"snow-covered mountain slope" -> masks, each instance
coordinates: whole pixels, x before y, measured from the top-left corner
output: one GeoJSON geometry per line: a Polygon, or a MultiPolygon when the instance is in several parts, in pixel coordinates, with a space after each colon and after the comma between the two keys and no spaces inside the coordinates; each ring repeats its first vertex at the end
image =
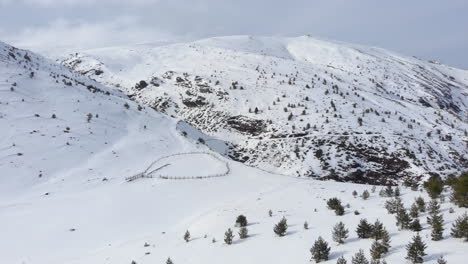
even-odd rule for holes
{"type": "Polygon", "coordinates": [[[289,175],[302,176],[313,176],[358,182],[386,183],[395,180],[414,180],[432,173],[447,175],[468,167],[468,72],[432,62],[426,62],[380,49],[320,40],[305,36],[296,38],[279,38],[237,36],[207,39],[195,42],[152,47],[136,46],[99,49],[71,55],[63,64],[104,84],[124,91],[137,101],[160,111],[184,120],[206,133],[231,143],[230,157],[252,166],[289,175]]]}
{"type": "MultiPolygon", "coordinates": [[[[379,218],[390,232],[392,249],[385,257],[388,263],[402,263],[406,254],[405,247],[415,233],[408,231],[400,231],[395,225],[394,215],[388,215],[383,207],[385,199],[372,192],[369,199],[353,198],[351,191],[362,192],[372,186],[343,183],[317,181],[271,174],[219,156],[209,150],[207,145],[221,153],[224,148],[222,140],[206,135],[183,122],[177,122],[150,109],[142,109],[122,95],[37,55],[0,43],[0,185],[0,263],[19,264],[129,264],[133,261],[139,264],[164,263],[169,256],[175,263],[206,264],[310,263],[310,247],[320,235],[332,246],[328,263],[336,263],[337,257],[344,256],[349,260],[361,247],[368,258],[371,240],[358,238],[354,230],[361,217],[373,222],[379,218]],[[342,246],[332,242],[331,228],[339,221],[343,221],[351,233],[342,246]],[[246,240],[239,240],[234,222],[239,213],[247,216],[250,235],[246,240]],[[326,207],[325,198],[337,197],[344,201],[345,215],[338,217],[326,207]],[[279,238],[271,229],[284,216],[288,218],[289,229],[285,237],[279,238]],[[223,235],[227,228],[232,228],[236,236],[232,245],[222,243],[223,235]],[[126,179],[141,172],[150,178],[139,178],[129,183],[126,179]],[[192,238],[187,244],[182,237],[188,228],[192,238]],[[303,221],[308,221],[310,230],[303,230],[303,221]],[[196,144],[197,138],[202,138],[206,144],[196,144]],[[357,209],[361,214],[352,214],[357,209]]],[[[430,241],[431,229],[423,222],[422,236],[428,247],[425,263],[436,263],[436,259],[442,255],[451,263],[464,263],[466,243],[451,237],[445,231],[443,241],[430,241]]],[[[445,213],[453,205],[447,200],[442,204],[445,230],[467,209],[454,208],[454,213],[445,213]]],[[[422,195],[427,201],[426,194],[402,188],[402,198],[407,208],[416,196],[422,195]]]]}

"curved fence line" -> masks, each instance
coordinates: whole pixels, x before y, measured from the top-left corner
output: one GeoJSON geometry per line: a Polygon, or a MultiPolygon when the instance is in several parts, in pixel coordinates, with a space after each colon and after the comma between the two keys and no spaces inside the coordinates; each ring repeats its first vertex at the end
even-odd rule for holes
{"type": "Polygon", "coordinates": [[[212,153],[206,152],[187,152],[183,153],[178,153],[170,155],[164,156],[154,161],[147,167],[145,171],[126,178],[125,179],[128,183],[142,178],[153,178],[157,177],[161,179],[174,180],[184,180],[205,179],[214,178],[226,176],[230,173],[231,169],[228,163],[222,160],[217,156],[212,153]],[[196,154],[201,154],[208,155],[221,162],[225,165],[226,169],[225,172],[209,175],[187,176],[183,176],[179,177],[177,176],[161,175],[153,176],[154,173],[172,164],[168,163],[155,169],[150,171],[153,166],[162,160],[177,156],[193,155],[196,154]]]}

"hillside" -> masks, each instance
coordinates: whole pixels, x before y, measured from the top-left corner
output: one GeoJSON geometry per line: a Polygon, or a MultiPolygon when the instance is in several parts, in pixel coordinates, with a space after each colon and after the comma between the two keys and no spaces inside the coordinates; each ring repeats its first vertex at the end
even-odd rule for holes
{"type": "Polygon", "coordinates": [[[414,182],[431,174],[446,175],[459,172],[468,166],[467,136],[468,124],[468,72],[436,63],[403,56],[384,50],[315,39],[307,36],[295,38],[279,38],[236,36],[207,39],[195,42],[156,46],[144,45],[98,49],[71,55],[62,64],[105,85],[119,89],[136,101],[167,114],[184,120],[205,133],[229,143],[229,150],[222,154],[251,166],[286,175],[384,184],[400,181],[414,182]]]}
{"type": "MultiPolygon", "coordinates": [[[[31,52],[17,49],[0,42],[0,128],[0,215],[0,263],[17,264],[141,264],[164,263],[170,257],[174,263],[221,263],[232,264],[241,262],[246,264],[269,263],[310,263],[310,249],[319,235],[327,241],[331,249],[328,263],[335,263],[342,255],[349,261],[360,248],[369,260],[372,239],[360,239],[355,231],[360,219],[365,218],[373,224],[378,218],[388,230],[391,247],[384,257],[388,263],[402,263],[406,255],[406,246],[415,233],[395,226],[395,216],[387,213],[384,204],[391,198],[379,196],[380,187],[330,181],[318,181],[269,173],[226,158],[216,153],[229,151],[223,140],[203,133],[185,122],[174,120],[147,107],[140,107],[118,91],[99,84],[31,52]],[[333,242],[332,227],[341,220],[350,231],[343,245],[333,242]],[[241,213],[248,218],[249,237],[240,240],[235,221],[241,213]],[[340,217],[327,208],[326,200],[336,196],[343,201],[344,212],[340,217]],[[283,217],[287,217],[288,229],[284,237],[276,236],[272,229],[283,217]],[[231,246],[223,242],[224,232],[229,228],[233,230],[235,236],[231,246]],[[365,199],[353,194],[354,189],[359,194],[369,191],[370,197],[365,199]],[[186,243],[183,238],[188,229],[191,236],[186,243]],[[308,230],[303,227],[305,220],[309,225],[308,230]]],[[[432,228],[426,223],[427,212],[420,212],[422,228],[420,234],[428,247],[424,261],[435,264],[441,255],[450,263],[463,263],[467,243],[448,234],[457,217],[467,212],[466,208],[459,208],[446,199],[440,199],[445,231],[441,241],[431,241],[432,228]]],[[[427,193],[402,187],[400,196],[407,209],[419,195],[428,201],[427,193]]],[[[442,197],[448,197],[451,191],[445,191],[442,197]]]]}

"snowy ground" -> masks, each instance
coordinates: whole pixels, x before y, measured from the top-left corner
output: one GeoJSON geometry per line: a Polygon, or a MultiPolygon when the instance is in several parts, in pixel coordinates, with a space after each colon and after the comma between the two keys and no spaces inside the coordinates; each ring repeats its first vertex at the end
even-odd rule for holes
{"type": "MultiPolygon", "coordinates": [[[[354,231],[360,218],[366,218],[372,222],[379,217],[390,233],[392,248],[386,259],[390,263],[404,263],[405,246],[413,234],[409,231],[397,231],[393,216],[387,215],[383,205],[385,200],[372,193],[368,201],[350,195],[353,190],[360,192],[372,186],[307,180],[267,173],[217,156],[211,156],[209,147],[195,143],[199,137],[216,142],[211,148],[222,148],[222,141],[203,135],[147,108],[139,110],[137,105],[123,96],[71,72],[43,58],[0,44],[0,264],[130,264],[133,259],[139,264],[164,263],[168,256],[176,263],[232,264],[237,263],[309,263],[310,255],[309,250],[317,236],[323,236],[332,247],[330,264],[343,254],[348,260],[361,247],[367,254],[372,241],[357,239],[354,231]],[[223,174],[228,163],[229,172],[226,176],[208,179],[170,180],[155,178],[127,182],[125,178],[144,171],[155,161],[164,157],[159,165],[172,164],[157,173],[176,177],[223,174]],[[239,213],[246,215],[249,221],[250,238],[240,241],[236,233],[235,243],[229,246],[222,243],[224,231],[231,227],[237,232],[234,222],[239,213]],[[337,221],[343,221],[350,230],[350,236],[344,245],[338,246],[331,241],[331,228],[337,221]],[[350,206],[344,216],[338,217],[326,207],[325,199],[337,197],[350,206]],[[274,235],[272,228],[285,215],[290,226],[287,236],[280,238],[274,235]],[[192,233],[192,239],[188,244],[182,239],[186,229],[192,233]],[[301,225],[307,220],[311,228],[305,231],[301,225]],[[89,91],[90,85],[101,90],[94,93],[89,91]],[[87,113],[92,113],[91,121],[87,121],[87,113]],[[179,156],[169,156],[180,153],[193,153],[179,156]],[[359,210],[361,215],[355,216],[353,210],[359,210]],[[270,209],[274,212],[272,218],[267,214],[270,209]],[[184,137],[181,131],[189,131],[184,137]]],[[[463,210],[456,208],[452,215],[447,212],[450,205],[447,201],[443,206],[446,231],[444,241],[432,242],[428,237],[430,231],[425,224],[421,234],[428,245],[426,261],[433,264],[438,256],[444,255],[449,263],[464,263],[467,244],[457,239],[449,238],[447,229],[463,210]]],[[[417,195],[426,194],[403,189],[402,198],[408,207],[417,195]]],[[[425,214],[421,218],[424,224],[425,214]]]]}

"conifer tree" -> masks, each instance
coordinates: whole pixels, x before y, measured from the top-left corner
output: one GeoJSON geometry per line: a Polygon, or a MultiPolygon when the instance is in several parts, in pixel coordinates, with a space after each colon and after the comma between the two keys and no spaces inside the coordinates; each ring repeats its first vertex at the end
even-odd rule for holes
{"type": "Polygon", "coordinates": [[[426,205],[424,199],[421,197],[417,197],[415,201],[418,207],[420,213],[421,212],[425,212],[426,210],[426,205]]]}
{"type": "Polygon", "coordinates": [[[382,223],[377,219],[373,226],[372,227],[372,233],[371,238],[378,240],[382,239],[385,229],[382,223]]]}
{"type": "Polygon", "coordinates": [[[415,203],[413,203],[410,209],[410,215],[412,218],[416,218],[419,217],[419,212],[420,212],[417,204],[415,203]]]}
{"type": "Polygon", "coordinates": [[[224,241],[226,244],[231,245],[234,237],[232,230],[229,227],[228,229],[225,233],[224,241]]]}
{"type": "Polygon", "coordinates": [[[342,255],[339,259],[338,257],[336,264],[347,264],[347,261],[346,260],[342,255]]]}
{"type": "Polygon", "coordinates": [[[320,236],[314,243],[313,247],[310,250],[310,251],[312,255],[312,259],[314,259],[316,263],[318,263],[322,261],[326,261],[329,259],[330,247],[329,247],[327,242],[320,236]]]}
{"type": "Polygon", "coordinates": [[[239,235],[240,239],[244,239],[248,237],[248,229],[244,226],[242,227],[241,227],[239,231],[239,235]]]}
{"type": "Polygon", "coordinates": [[[395,188],[394,195],[394,197],[399,197],[400,195],[400,190],[398,186],[395,188]]]}
{"type": "Polygon", "coordinates": [[[427,247],[425,243],[422,240],[418,233],[413,237],[412,242],[409,243],[406,247],[407,251],[407,255],[406,259],[407,259],[413,263],[423,263],[423,257],[426,255],[425,250],[427,247]]]}
{"type": "Polygon", "coordinates": [[[455,222],[452,227],[451,231],[451,235],[456,238],[464,238],[466,242],[467,240],[468,242],[468,215],[465,211],[465,214],[457,218],[455,222]]]}
{"type": "Polygon", "coordinates": [[[389,234],[387,230],[384,230],[382,237],[382,239],[380,241],[382,248],[383,254],[387,254],[389,251],[391,247],[390,242],[391,241],[390,238],[389,234]]]}
{"type": "Polygon", "coordinates": [[[437,260],[437,264],[447,264],[447,261],[442,257],[444,256],[440,256],[437,260]]]}
{"type": "Polygon", "coordinates": [[[288,227],[287,223],[287,219],[284,217],[283,217],[278,224],[275,225],[274,229],[273,229],[276,234],[281,237],[285,235],[287,231],[288,227]]]}
{"type": "Polygon", "coordinates": [[[358,194],[356,190],[355,189],[352,193],[353,197],[355,197],[356,198],[358,194]]]}
{"type": "Polygon", "coordinates": [[[370,250],[371,258],[374,260],[382,259],[381,258],[384,254],[384,250],[385,250],[381,243],[377,240],[375,240],[371,246],[370,250]]]}
{"type": "Polygon", "coordinates": [[[236,226],[243,227],[247,226],[248,222],[246,217],[243,215],[239,215],[236,220],[236,226]]]}
{"type": "Polygon", "coordinates": [[[442,216],[440,212],[440,205],[436,199],[432,199],[434,200],[431,200],[428,206],[428,212],[427,223],[432,226],[432,222],[435,221],[443,221],[442,218],[442,216]]]}
{"type": "Polygon", "coordinates": [[[352,264],[369,264],[369,262],[365,256],[363,251],[361,248],[352,258],[352,264]]]}
{"type": "Polygon", "coordinates": [[[166,262],[166,264],[173,264],[173,262],[169,257],[166,262]]]}
{"type": "Polygon", "coordinates": [[[371,237],[372,233],[372,226],[368,223],[366,219],[361,219],[356,230],[356,232],[359,238],[363,238],[366,239],[371,237]]]}
{"type": "Polygon", "coordinates": [[[362,193],[361,197],[365,200],[367,200],[370,196],[369,192],[366,190],[362,193]]]}
{"type": "Polygon", "coordinates": [[[402,230],[411,228],[410,227],[411,219],[406,209],[403,208],[399,210],[396,215],[396,225],[402,229],[402,230]]]}
{"type": "Polygon", "coordinates": [[[307,230],[309,229],[309,226],[307,221],[305,221],[304,224],[304,229],[307,230]]]}
{"type": "Polygon", "coordinates": [[[411,222],[409,227],[412,231],[417,232],[421,231],[422,229],[422,227],[420,223],[418,218],[414,218],[412,222],[411,222]]]}
{"type": "Polygon", "coordinates": [[[184,240],[187,242],[191,241],[190,240],[190,236],[191,238],[190,232],[187,230],[184,235],[184,240]]]}
{"type": "Polygon", "coordinates": [[[431,237],[433,241],[439,241],[443,239],[443,218],[441,217],[436,217],[432,219],[432,228],[431,237]]]}
{"type": "Polygon", "coordinates": [[[349,230],[345,228],[345,225],[341,222],[340,222],[334,226],[332,234],[333,238],[333,240],[339,244],[344,244],[345,239],[349,237],[348,236],[349,230]]]}
{"type": "Polygon", "coordinates": [[[270,209],[268,213],[270,218],[271,216],[272,218],[273,213],[271,209],[270,209]]]}

